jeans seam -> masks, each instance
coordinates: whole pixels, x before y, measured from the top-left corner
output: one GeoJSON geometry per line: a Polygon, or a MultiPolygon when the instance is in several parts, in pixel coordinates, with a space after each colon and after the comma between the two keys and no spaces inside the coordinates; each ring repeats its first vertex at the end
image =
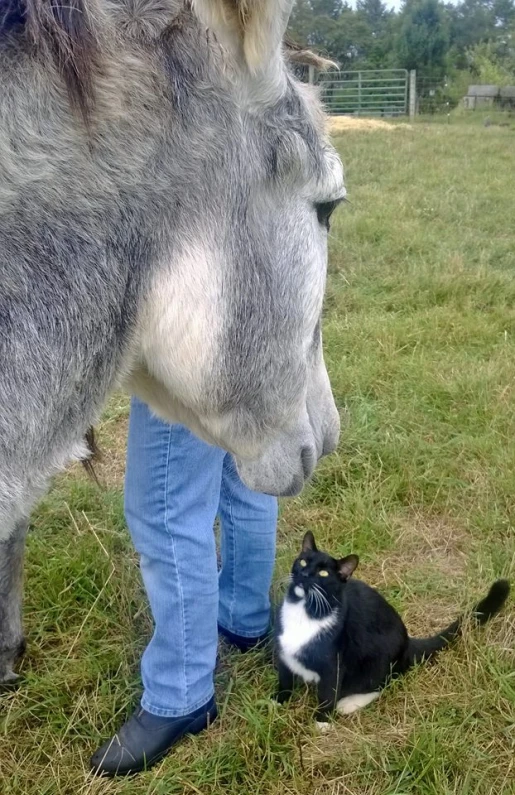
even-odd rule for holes
{"type": "Polygon", "coordinates": [[[168,441],[166,457],[165,492],[165,508],[164,525],[171,542],[179,596],[182,621],[181,631],[182,637],[182,676],[184,684],[184,691],[185,701],[187,701],[188,695],[188,684],[186,672],[186,618],[184,606],[184,596],[177,558],[175,542],[174,538],[169,526],[169,509],[168,492],[170,465],[171,438],[173,431],[173,427],[171,424],[168,429],[168,441]]]}
{"type": "Polygon", "coordinates": [[[234,608],[236,600],[236,579],[235,575],[236,567],[236,537],[233,512],[233,506],[230,492],[222,476],[221,488],[229,506],[229,511],[231,527],[231,561],[232,565],[231,568],[231,597],[229,605],[229,622],[231,627],[234,625],[234,608]]]}

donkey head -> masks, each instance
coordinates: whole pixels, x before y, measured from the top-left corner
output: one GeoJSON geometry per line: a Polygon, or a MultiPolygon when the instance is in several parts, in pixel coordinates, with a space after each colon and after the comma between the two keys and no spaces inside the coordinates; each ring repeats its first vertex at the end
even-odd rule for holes
{"type": "MultiPolygon", "coordinates": [[[[322,355],[320,318],[325,284],[329,217],[345,193],[341,164],[325,133],[323,112],[312,89],[296,81],[289,70],[283,40],[292,0],[5,0],[10,20],[0,14],[0,29],[11,26],[1,58],[9,66],[8,81],[18,89],[4,92],[6,140],[17,137],[17,150],[28,149],[15,176],[34,220],[43,217],[57,255],[68,257],[60,269],[85,287],[81,302],[94,302],[92,283],[102,284],[103,323],[112,327],[87,343],[87,355],[103,346],[99,361],[112,355],[114,334],[123,350],[113,366],[96,366],[95,372],[110,373],[125,368],[129,387],[165,419],[183,422],[204,439],[232,452],[243,481],[256,490],[283,495],[298,493],[320,456],[335,449],[340,425],[322,355]],[[40,145],[46,166],[33,174],[23,164],[41,161],[40,145]],[[24,58],[10,56],[14,45],[26,48],[24,58]],[[85,259],[83,239],[96,253],[85,259]]],[[[74,313],[60,304],[54,307],[78,338],[81,333],[70,320],[79,317],[90,335],[94,334],[93,310],[74,313]]]]}
{"type": "Polygon", "coordinates": [[[175,144],[184,135],[182,160],[188,176],[176,203],[174,220],[180,241],[166,264],[159,269],[148,298],[142,332],[144,366],[132,376],[133,389],[167,419],[183,421],[202,437],[232,452],[242,479],[253,489],[279,495],[298,494],[320,456],[331,452],[338,442],[339,420],[322,355],[320,318],[325,284],[329,217],[345,194],[341,162],[325,135],[323,114],[313,90],[295,81],[288,70],[282,42],[292,1],[284,0],[195,0],[193,6],[198,22],[184,23],[167,45],[176,72],[196,74],[183,104],[181,125],[175,119],[175,144]],[[208,38],[199,33],[198,21],[209,29],[208,38]],[[217,61],[218,41],[224,51],[217,61]]]}

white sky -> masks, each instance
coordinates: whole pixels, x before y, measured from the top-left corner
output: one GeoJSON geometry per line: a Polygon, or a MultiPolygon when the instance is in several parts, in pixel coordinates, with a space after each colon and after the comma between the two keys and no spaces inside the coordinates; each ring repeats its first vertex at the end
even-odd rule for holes
{"type": "MultiPolygon", "coordinates": [[[[383,0],[384,4],[390,9],[396,9],[398,10],[402,4],[402,0],[383,0]]],[[[356,5],[356,0],[347,0],[347,2],[353,7],[357,6],[356,5]]]]}
{"type": "MultiPolygon", "coordinates": [[[[382,0],[388,8],[398,10],[402,4],[402,0],[382,0]]],[[[355,0],[349,0],[349,3],[355,7],[355,0]]],[[[447,0],[453,4],[457,4],[458,0],[447,0]]]]}

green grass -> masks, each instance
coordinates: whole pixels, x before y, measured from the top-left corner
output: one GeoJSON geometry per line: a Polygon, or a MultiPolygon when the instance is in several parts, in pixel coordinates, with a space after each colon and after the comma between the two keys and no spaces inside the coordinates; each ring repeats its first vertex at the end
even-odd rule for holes
{"type": "MultiPolygon", "coordinates": [[[[276,594],[307,527],[314,529],[321,543],[336,554],[353,551],[361,556],[359,575],[382,590],[402,612],[412,633],[433,632],[485,591],[496,576],[514,579],[515,537],[515,182],[513,178],[514,130],[454,119],[451,124],[420,124],[387,132],[347,132],[336,140],[346,165],[350,204],[336,215],[331,236],[331,266],[325,314],[326,357],[337,401],[349,418],[338,452],[321,464],[314,482],[299,499],[284,503],[280,522],[276,594]]],[[[102,492],[77,469],[60,479],[34,515],[27,560],[26,617],[29,645],[20,689],[0,697],[0,792],[4,795],[176,795],[240,793],[244,795],[503,795],[515,793],[515,679],[513,598],[501,616],[482,632],[470,632],[432,665],[414,671],[388,689],[379,701],[349,719],[337,718],[329,735],[317,736],[312,725],[313,695],[302,689],[287,708],[270,702],[275,676],[265,654],[240,655],[223,649],[216,687],[222,716],[209,733],[183,742],[160,766],[135,780],[93,781],[86,772],[89,754],[118,727],[139,696],[138,661],[151,627],[133,553],[124,524],[121,493],[127,400],[119,396],[110,404],[100,438],[107,459],[99,468],[102,492]]]]}

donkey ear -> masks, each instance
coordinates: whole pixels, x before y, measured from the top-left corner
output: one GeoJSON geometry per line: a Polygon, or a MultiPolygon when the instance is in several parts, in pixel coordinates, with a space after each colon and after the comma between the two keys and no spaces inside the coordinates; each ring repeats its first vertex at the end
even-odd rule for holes
{"type": "Polygon", "coordinates": [[[317,552],[318,550],[315,541],[313,533],[311,531],[307,531],[303,539],[302,548],[302,552],[306,552],[310,551],[317,552]]]}
{"type": "Polygon", "coordinates": [[[215,33],[221,43],[237,54],[242,53],[250,72],[258,72],[268,66],[270,60],[281,55],[281,45],[293,4],[293,0],[192,0],[194,10],[200,20],[215,33]]]}
{"type": "Polygon", "coordinates": [[[283,44],[284,51],[287,61],[294,65],[307,66],[311,66],[320,71],[325,72],[331,69],[339,70],[339,63],[326,58],[308,49],[302,47],[291,40],[285,37],[283,44]]]}
{"type": "Polygon", "coordinates": [[[338,574],[342,580],[346,580],[350,578],[357,567],[359,562],[359,557],[352,554],[348,556],[339,560],[338,563],[338,574]]]}

